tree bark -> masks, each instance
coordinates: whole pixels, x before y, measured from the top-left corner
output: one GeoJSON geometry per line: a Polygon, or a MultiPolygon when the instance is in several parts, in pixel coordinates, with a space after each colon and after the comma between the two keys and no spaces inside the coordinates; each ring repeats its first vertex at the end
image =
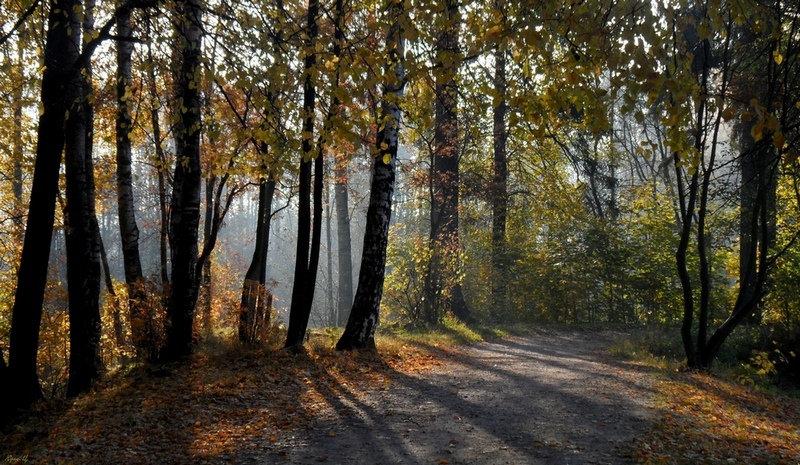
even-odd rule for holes
{"type": "Polygon", "coordinates": [[[67,88],[74,70],[75,56],[71,50],[78,50],[79,44],[73,43],[68,31],[72,27],[80,28],[80,24],[71,24],[63,19],[63,12],[71,12],[79,3],[75,0],[66,0],[61,2],[51,1],[48,19],[48,28],[43,59],[45,64],[41,86],[41,100],[43,111],[39,118],[36,157],[27,222],[17,279],[10,337],[8,375],[3,382],[8,384],[11,395],[10,403],[16,408],[26,408],[34,401],[42,397],[37,371],[37,355],[39,344],[39,332],[52,236],[61,157],[64,146],[64,122],[69,103],[67,88]]]}
{"type": "Polygon", "coordinates": [[[116,131],[116,181],[118,214],[125,278],[128,294],[128,306],[133,342],[140,356],[146,353],[146,344],[144,307],[146,298],[143,274],[139,250],[139,232],[135,215],[135,198],[133,190],[132,161],[132,147],[130,135],[133,125],[129,107],[131,95],[132,75],[132,57],[133,47],[131,31],[131,15],[129,11],[122,11],[117,16],[117,34],[120,39],[116,41],[117,53],[117,80],[116,84],[117,106],[116,131]]]}
{"type": "Polygon", "coordinates": [[[164,360],[173,360],[191,354],[193,343],[193,326],[198,287],[196,266],[198,259],[198,235],[200,211],[201,185],[200,145],[201,123],[200,79],[201,33],[202,9],[200,0],[183,0],[178,3],[178,36],[181,63],[179,67],[177,108],[178,122],[175,129],[177,158],[174,171],[170,223],[170,242],[172,262],[172,271],[170,297],[167,313],[167,342],[163,355],[164,360]]]}
{"type": "Polygon", "coordinates": [[[304,117],[302,143],[302,159],[300,165],[297,246],[294,279],[288,329],[285,348],[298,348],[302,346],[306,332],[316,285],[316,276],[319,257],[319,246],[321,226],[321,192],[323,170],[321,157],[314,158],[314,188],[315,212],[313,224],[311,218],[311,187],[312,159],[315,155],[313,145],[316,96],[316,87],[311,75],[317,61],[316,54],[313,50],[318,36],[318,28],[319,4],[318,0],[309,0],[307,17],[308,27],[306,46],[308,50],[304,63],[305,70],[303,111],[304,117]]]}
{"type": "MultiPolygon", "coordinates": [[[[167,195],[168,181],[166,173],[168,162],[162,146],[161,126],[159,116],[160,102],[156,82],[155,66],[148,66],[148,86],[151,102],[151,124],[153,132],[154,147],[157,159],[156,165],[160,219],[159,240],[160,276],[163,290],[167,290],[170,282],[169,271],[169,239],[170,219],[167,204],[167,195]]],[[[154,63],[154,56],[152,50],[152,40],[149,27],[150,21],[148,17],[146,30],[147,38],[147,51],[149,63],[154,63]]]]}
{"type": "Polygon", "coordinates": [[[105,246],[99,228],[96,232],[99,240],[99,249],[104,279],[107,292],[112,301],[112,317],[115,342],[118,347],[123,347],[126,343],[125,335],[120,308],[119,298],[115,291],[109,265],[105,246]]]}
{"type": "Polygon", "coordinates": [[[352,246],[349,211],[348,184],[346,157],[337,155],[334,170],[334,201],[336,206],[337,234],[338,289],[337,302],[337,318],[336,325],[345,326],[347,322],[348,312],[353,303],[353,285],[352,246]]]}
{"type": "Polygon", "coordinates": [[[460,15],[458,3],[454,0],[445,0],[442,20],[443,28],[437,47],[436,59],[439,69],[435,79],[435,118],[434,147],[432,156],[431,185],[432,189],[430,242],[432,250],[428,274],[426,278],[426,296],[423,314],[428,323],[438,323],[447,311],[452,311],[455,316],[463,320],[469,320],[469,310],[465,302],[458,277],[460,247],[459,234],[459,134],[457,108],[458,86],[456,79],[459,63],[459,51],[460,15]]]}
{"type": "MultiPolygon", "coordinates": [[[[494,88],[498,96],[493,106],[493,154],[492,211],[492,296],[494,308],[500,316],[507,319],[512,316],[508,307],[506,284],[508,280],[506,274],[507,259],[506,254],[506,223],[508,207],[507,180],[508,176],[507,159],[507,147],[508,132],[506,124],[507,107],[506,98],[507,86],[505,45],[498,44],[494,52],[494,88]]],[[[502,2],[495,0],[495,8],[502,8],[502,2]]]]}
{"type": "MultiPolygon", "coordinates": [[[[217,181],[217,175],[211,174],[206,178],[205,197],[204,242],[204,252],[209,246],[214,247],[216,240],[216,235],[218,231],[214,231],[214,245],[211,245],[211,235],[215,225],[216,207],[214,193],[217,181]]],[[[212,311],[211,304],[211,255],[209,250],[207,258],[203,259],[202,265],[199,269],[200,277],[200,287],[202,311],[201,318],[202,326],[206,331],[210,330],[211,316],[212,311]]]]}
{"type": "Polygon", "coordinates": [[[373,163],[373,172],[363,250],[358,285],[353,306],[344,332],[336,346],[336,350],[348,350],[375,347],[374,335],[378,324],[385,275],[386,257],[395,178],[395,167],[399,142],[399,130],[401,119],[400,103],[406,79],[403,65],[404,49],[403,17],[405,13],[403,2],[390,1],[389,13],[391,22],[386,34],[386,46],[388,61],[385,66],[388,82],[383,90],[381,126],[376,138],[377,156],[373,163]]]}
{"type": "Polygon", "coordinates": [[[23,177],[22,162],[24,154],[23,135],[23,104],[25,75],[24,71],[25,53],[25,32],[24,27],[18,31],[17,50],[16,85],[13,92],[13,118],[14,124],[13,139],[13,167],[12,190],[14,201],[13,221],[16,227],[16,240],[21,244],[24,237],[24,225],[23,184],[23,177]]]}
{"type": "Polygon", "coordinates": [[[268,252],[270,237],[270,227],[272,212],[272,205],[276,184],[274,172],[269,171],[266,179],[262,179],[259,184],[259,196],[255,248],[250,265],[245,275],[242,292],[242,302],[240,307],[239,330],[239,340],[248,343],[253,343],[269,321],[269,309],[271,300],[265,287],[268,252]]]}
{"type": "MultiPolygon", "coordinates": [[[[91,93],[91,68],[88,61],[72,75],[68,92],[71,105],[65,127],[66,230],[67,270],[70,326],[70,357],[67,396],[75,396],[89,389],[93,381],[99,377],[103,369],[100,347],[101,323],[99,304],[99,295],[101,279],[98,229],[95,211],[94,182],[91,139],[93,120],[93,113],[88,103],[88,98],[91,93]]],[[[93,29],[93,2],[86,2],[83,13],[84,19],[82,27],[72,23],[71,43],[81,43],[82,32],[91,33],[93,29]]],[[[72,52],[78,58],[78,49],[72,52]]]]}
{"type": "Polygon", "coordinates": [[[329,184],[326,184],[324,189],[325,193],[325,210],[326,232],[326,263],[327,267],[326,294],[326,309],[327,319],[326,326],[335,326],[337,322],[336,307],[334,301],[333,280],[333,276],[332,225],[332,214],[330,190],[329,184]]]}
{"type": "MultiPolygon", "coordinates": [[[[346,325],[348,318],[348,311],[353,303],[352,245],[349,212],[348,185],[348,159],[344,154],[337,152],[334,157],[334,201],[336,205],[337,231],[337,237],[338,291],[336,309],[337,317],[335,324],[342,327],[346,325]]],[[[344,26],[345,17],[344,6],[344,0],[336,0],[335,7],[334,55],[338,58],[337,65],[341,67],[342,49],[345,41],[344,26]]],[[[339,112],[340,102],[335,94],[331,113],[339,112]]],[[[337,67],[336,78],[337,88],[340,84],[340,69],[337,67]]]]}

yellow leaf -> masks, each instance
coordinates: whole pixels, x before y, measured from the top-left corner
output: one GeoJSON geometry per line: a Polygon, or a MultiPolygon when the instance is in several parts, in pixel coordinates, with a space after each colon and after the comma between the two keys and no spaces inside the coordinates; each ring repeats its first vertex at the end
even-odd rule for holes
{"type": "Polygon", "coordinates": [[[773,143],[775,147],[779,150],[783,149],[785,145],[786,140],[784,135],[782,131],[778,131],[774,133],[773,138],[773,143]]]}
{"type": "Polygon", "coordinates": [[[758,121],[753,127],[751,130],[751,135],[754,139],[756,142],[761,140],[763,137],[764,124],[763,121],[758,121]]]}
{"type": "Polygon", "coordinates": [[[776,64],[780,65],[782,62],[784,58],[782,54],[777,50],[774,50],[773,53],[773,57],[776,64]]]}
{"type": "Polygon", "coordinates": [[[382,160],[384,164],[389,165],[391,162],[391,158],[390,154],[385,154],[382,160]]]}
{"type": "Polygon", "coordinates": [[[733,107],[726,107],[722,114],[722,117],[726,122],[731,120],[735,115],[735,111],[733,107]]]}
{"type": "Polygon", "coordinates": [[[488,38],[494,37],[499,35],[502,31],[502,29],[500,25],[497,25],[493,26],[487,31],[486,36],[488,38]]]}
{"type": "Polygon", "coordinates": [[[697,32],[700,39],[705,39],[709,38],[711,32],[709,27],[705,24],[700,24],[697,28],[697,32]]]}

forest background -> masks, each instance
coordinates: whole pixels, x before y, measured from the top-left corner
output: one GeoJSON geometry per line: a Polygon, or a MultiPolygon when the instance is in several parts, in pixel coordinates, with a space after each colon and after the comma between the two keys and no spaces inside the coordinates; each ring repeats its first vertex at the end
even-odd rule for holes
{"type": "Polygon", "coordinates": [[[797,4],[782,1],[672,2],[583,0],[570,2],[254,1],[4,1],[0,13],[2,219],[0,223],[0,383],[6,412],[46,397],[74,396],[89,389],[105,371],[137,360],[166,361],[187,357],[204,338],[227,337],[255,344],[285,324],[286,347],[299,351],[310,327],[346,326],[337,348],[373,347],[377,325],[436,326],[453,317],[466,322],[660,325],[675,333],[688,367],[708,368],[726,346],[725,358],[798,382],[800,328],[797,159],[800,140],[800,20],[797,4]]]}

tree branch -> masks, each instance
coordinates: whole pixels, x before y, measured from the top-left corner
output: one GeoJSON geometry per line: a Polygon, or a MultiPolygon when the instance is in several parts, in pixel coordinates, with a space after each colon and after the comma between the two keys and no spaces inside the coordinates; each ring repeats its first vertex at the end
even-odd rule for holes
{"type": "Polygon", "coordinates": [[[41,0],[35,0],[31,5],[14,24],[11,30],[0,37],[0,46],[4,43],[20,28],[27,18],[31,16],[39,6],[41,0]]]}

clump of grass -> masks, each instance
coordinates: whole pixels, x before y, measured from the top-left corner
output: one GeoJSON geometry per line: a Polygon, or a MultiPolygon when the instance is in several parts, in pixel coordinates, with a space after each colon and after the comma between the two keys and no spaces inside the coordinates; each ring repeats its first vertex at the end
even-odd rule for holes
{"type": "Polygon", "coordinates": [[[676,328],[673,335],[672,328],[658,327],[651,327],[633,333],[627,337],[619,339],[610,346],[609,350],[612,356],[622,359],[633,360],[644,365],[662,369],[668,369],[678,366],[683,359],[682,347],[679,333],[676,328]]]}

